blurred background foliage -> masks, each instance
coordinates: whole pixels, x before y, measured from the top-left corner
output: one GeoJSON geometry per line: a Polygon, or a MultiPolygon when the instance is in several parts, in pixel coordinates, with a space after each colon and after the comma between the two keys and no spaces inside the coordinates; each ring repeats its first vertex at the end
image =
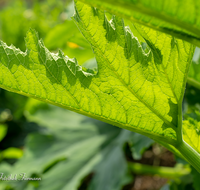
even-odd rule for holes
{"type": "MultiPolygon", "coordinates": [[[[200,190],[199,180],[192,179],[199,179],[200,175],[183,160],[175,156],[164,148],[145,136],[121,129],[99,121],[50,105],[19,95],[0,89],[0,172],[5,176],[13,178],[16,174],[19,178],[21,173],[25,173],[26,177],[41,178],[41,180],[35,181],[22,180],[20,181],[5,181],[0,175],[0,190],[118,190],[200,190]]],[[[85,67],[96,68],[97,66],[91,49],[87,42],[81,34],[71,19],[74,11],[72,1],[62,0],[58,1],[52,0],[0,0],[0,39],[8,44],[12,44],[24,51],[25,47],[24,38],[27,32],[30,27],[35,29],[43,40],[47,48],[53,52],[57,52],[60,49],[71,58],[76,57],[79,63],[85,67]]],[[[190,122],[200,122],[200,103],[199,98],[200,90],[188,84],[183,105],[185,118],[189,118],[190,122]]],[[[199,77],[193,72],[198,70],[199,53],[199,49],[197,49],[193,60],[194,64],[194,69],[190,71],[190,76],[197,79],[199,77]]]]}

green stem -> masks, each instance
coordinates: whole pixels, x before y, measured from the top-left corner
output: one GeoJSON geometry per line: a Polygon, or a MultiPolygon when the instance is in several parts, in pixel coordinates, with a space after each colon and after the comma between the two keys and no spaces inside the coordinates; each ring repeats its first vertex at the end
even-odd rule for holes
{"type": "Polygon", "coordinates": [[[187,160],[200,174],[200,154],[196,151],[189,145],[184,141],[181,142],[181,143],[176,146],[176,147],[187,160]]]}
{"type": "Polygon", "coordinates": [[[166,167],[158,166],[160,167],[155,166],[151,166],[137,163],[130,163],[130,162],[128,163],[130,170],[137,174],[138,174],[158,175],[158,176],[171,179],[181,177],[181,176],[189,174],[191,169],[189,168],[180,168],[176,167],[174,168],[166,167]]]}
{"type": "Polygon", "coordinates": [[[191,85],[200,90],[200,83],[196,80],[192,78],[188,77],[187,79],[187,83],[191,85]]]}

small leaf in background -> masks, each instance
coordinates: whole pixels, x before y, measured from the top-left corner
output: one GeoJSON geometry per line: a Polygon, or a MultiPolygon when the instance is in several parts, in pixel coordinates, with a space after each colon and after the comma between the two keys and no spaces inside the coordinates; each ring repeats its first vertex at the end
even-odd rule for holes
{"type": "Polygon", "coordinates": [[[23,155],[23,150],[22,150],[18,148],[12,147],[11,147],[7,148],[7,149],[0,152],[0,153],[2,157],[2,158],[7,159],[18,159],[22,157],[23,155]]]}
{"type": "Polygon", "coordinates": [[[51,50],[62,48],[68,43],[66,42],[72,42],[84,48],[90,48],[90,46],[89,44],[82,35],[75,24],[72,20],[66,20],[64,23],[57,25],[51,30],[48,32],[44,40],[44,42],[47,48],[51,50]]]}
{"type": "Polygon", "coordinates": [[[141,159],[142,155],[146,149],[148,149],[154,142],[153,140],[147,137],[137,133],[131,133],[131,134],[130,138],[129,143],[131,150],[133,158],[137,160],[141,159]]]}
{"type": "Polygon", "coordinates": [[[187,82],[191,85],[195,87],[200,90],[200,49],[198,48],[196,48],[195,51],[193,58],[193,60],[191,66],[189,70],[187,82]]]}
{"type": "Polygon", "coordinates": [[[81,65],[88,60],[94,57],[92,50],[89,44],[82,35],[75,24],[72,20],[66,20],[65,22],[61,24],[56,26],[48,32],[44,40],[46,47],[52,51],[58,51],[58,49],[62,49],[63,52],[70,57],[76,57],[80,65],[81,65]]]}
{"type": "Polygon", "coordinates": [[[0,124],[0,141],[4,138],[7,132],[7,126],[4,124],[0,124]]]}
{"type": "Polygon", "coordinates": [[[197,110],[196,112],[191,114],[185,115],[185,120],[183,122],[183,139],[190,145],[198,152],[200,153],[200,114],[197,110]]]}
{"type": "Polygon", "coordinates": [[[200,175],[193,167],[192,169],[193,183],[194,190],[200,190],[200,175]]]}

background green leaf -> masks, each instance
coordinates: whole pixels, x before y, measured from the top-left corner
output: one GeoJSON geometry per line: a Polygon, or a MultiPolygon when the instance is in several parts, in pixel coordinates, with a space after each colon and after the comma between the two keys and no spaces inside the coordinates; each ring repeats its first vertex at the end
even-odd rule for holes
{"type": "Polygon", "coordinates": [[[130,138],[129,143],[132,153],[133,158],[137,160],[141,159],[142,156],[145,150],[149,148],[154,142],[153,140],[149,138],[144,136],[137,133],[131,133],[131,134],[130,138]]]}
{"type": "Polygon", "coordinates": [[[7,126],[4,124],[0,124],[0,141],[5,137],[7,130],[7,126]]]}
{"type": "Polygon", "coordinates": [[[192,147],[198,152],[200,153],[200,122],[200,116],[199,112],[194,113],[189,115],[184,116],[186,117],[186,120],[183,121],[183,139],[192,147]]]}
{"type": "MultiPolygon", "coordinates": [[[[29,135],[23,158],[16,163],[10,172],[13,174],[17,174],[26,173],[27,178],[36,175],[42,177],[42,181],[39,182],[38,189],[77,189],[84,177],[93,171],[94,172],[91,185],[101,188],[104,184],[111,189],[120,189],[124,184],[128,183],[131,179],[128,175],[127,168],[127,164],[124,156],[122,147],[126,140],[129,136],[130,132],[85,117],[54,106],[44,106],[44,103],[37,102],[36,100],[30,100],[26,108],[27,109],[26,116],[30,121],[34,121],[45,127],[41,133],[33,134],[29,135]],[[30,112],[27,108],[31,108],[30,112]],[[117,163],[118,168],[115,167],[117,163]]],[[[20,181],[18,182],[9,182],[10,185],[16,188],[23,187],[29,188],[26,181],[20,181]]],[[[0,167],[1,172],[4,169],[0,167]]]]}
{"type": "Polygon", "coordinates": [[[198,48],[196,48],[195,51],[193,58],[193,60],[188,74],[188,78],[187,82],[191,85],[197,88],[198,89],[200,89],[200,49],[198,48]]]}

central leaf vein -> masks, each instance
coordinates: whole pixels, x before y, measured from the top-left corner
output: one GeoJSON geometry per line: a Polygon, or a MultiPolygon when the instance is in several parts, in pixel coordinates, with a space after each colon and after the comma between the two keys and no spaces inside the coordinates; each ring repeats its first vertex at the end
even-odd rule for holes
{"type": "Polygon", "coordinates": [[[95,50],[99,50],[98,51],[106,62],[107,62],[110,68],[114,73],[118,79],[123,85],[124,86],[128,89],[127,90],[131,92],[133,96],[134,96],[141,102],[150,110],[156,115],[169,126],[175,130],[176,130],[176,126],[175,126],[162,115],[152,107],[145,101],[134,92],[125,82],[119,75],[115,70],[110,62],[99,47],[98,45],[91,34],[90,33],[86,26],[84,22],[82,22],[85,28],[85,32],[86,30],[87,32],[90,37],[90,38],[93,42],[94,45],[95,43],[95,50]]]}

